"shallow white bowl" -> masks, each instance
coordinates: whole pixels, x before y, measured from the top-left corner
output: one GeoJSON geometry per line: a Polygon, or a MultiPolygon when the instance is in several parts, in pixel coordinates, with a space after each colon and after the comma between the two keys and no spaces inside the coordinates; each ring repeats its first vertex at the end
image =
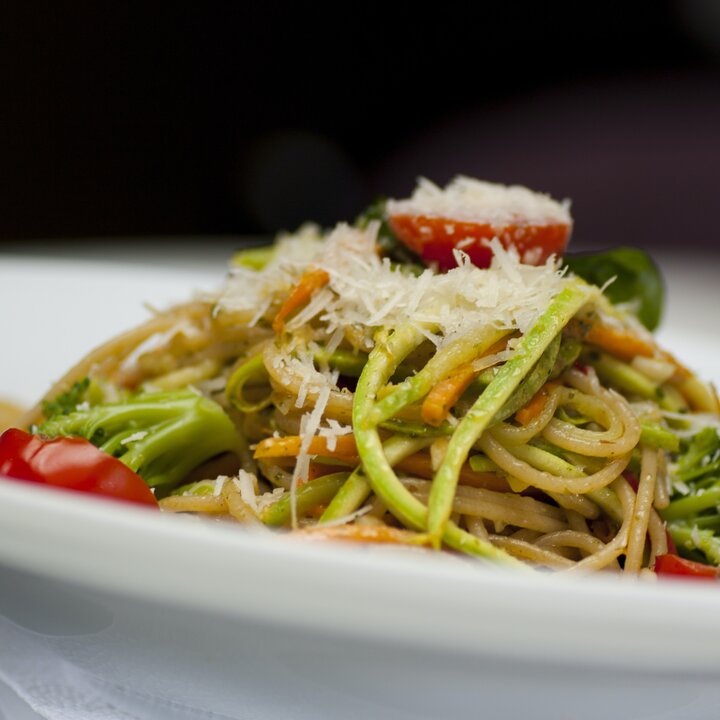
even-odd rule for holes
{"type": "MultiPolygon", "coordinates": [[[[645,583],[607,578],[572,579],[538,573],[508,573],[452,556],[437,557],[429,553],[301,542],[264,533],[250,534],[232,526],[153,512],[5,481],[0,488],[0,622],[82,671],[87,682],[138,708],[160,701],[235,718],[434,718],[457,716],[500,718],[715,718],[720,707],[720,588],[696,583],[645,583]]],[[[43,280],[43,294],[26,293],[24,308],[44,348],[60,321],[77,333],[78,317],[98,336],[69,339],[62,351],[73,355],[61,365],[44,370],[43,384],[94,343],[123,326],[127,308],[136,308],[149,279],[169,297],[182,298],[192,278],[187,274],[102,266],[53,264],[43,280]],[[59,296],[50,314],[43,299],[54,276],[82,290],[59,296]],[[126,291],[124,303],[110,312],[95,301],[95,293],[114,289],[113,282],[126,291]]],[[[22,388],[39,395],[37,368],[15,362],[24,349],[0,359],[14,367],[15,377],[0,392],[29,400],[22,388]]],[[[682,344],[700,363],[713,363],[713,343],[687,332],[682,344]]],[[[11,270],[20,288],[37,281],[38,262],[18,259],[11,270]]],[[[18,322],[15,349],[27,341],[28,324],[18,322]]],[[[0,669],[13,663],[0,647],[0,669]]],[[[0,289],[6,267],[0,261],[0,289]]]]}

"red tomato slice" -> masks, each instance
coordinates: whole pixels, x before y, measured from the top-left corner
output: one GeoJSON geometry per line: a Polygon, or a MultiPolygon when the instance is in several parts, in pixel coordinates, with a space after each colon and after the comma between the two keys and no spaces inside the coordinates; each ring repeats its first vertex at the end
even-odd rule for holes
{"type": "Polygon", "coordinates": [[[0,474],[15,479],[104,496],[135,503],[157,506],[157,502],[152,492],[142,478],[117,459],[99,449],[83,438],[67,437],[44,439],[17,429],[9,429],[0,436],[0,474]]]}
{"type": "Polygon", "coordinates": [[[718,580],[718,568],[682,558],[673,554],[658,555],[655,562],[655,573],[662,576],[681,576],[689,578],[707,580],[718,580]]]}
{"type": "Polygon", "coordinates": [[[626,471],[622,473],[622,477],[627,481],[636,494],[638,492],[639,482],[638,478],[635,474],[630,471],[626,470],[626,471]]]}
{"type": "Polygon", "coordinates": [[[665,533],[666,535],[666,539],[667,543],[668,553],[673,555],[677,555],[677,549],[672,538],[669,531],[666,529],[665,533]]]}
{"type": "Polygon", "coordinates": [[[423,215],[400,214],[389,217],[389,223],[396,236],[427,263],[436,262],[441,269],[446,270],[456,266],[453,250],[458,247],[469,256],[473,264],[481,268],[489,267],[493,252],[484,242],[497,236],[506,249],[513,247],[518,251],[521,261],[533,265],[543,264],[552,254],[561,255],[564,251],[570,235],[570,225],[563,223],[541,225],[515,224],[497,228],[488,224],[454,220],[450,218],[434,217],[423,215]]]}

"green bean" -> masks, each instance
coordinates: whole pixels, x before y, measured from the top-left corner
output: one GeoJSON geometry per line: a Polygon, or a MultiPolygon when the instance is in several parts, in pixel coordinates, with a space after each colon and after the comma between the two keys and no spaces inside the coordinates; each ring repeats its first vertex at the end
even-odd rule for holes
{"type": "Polygon", "coordinates": [[[479,394],[481,392],[493,381],[500,367],[494,366],[483,371],[473,380],[468,389],[479,394]]]}
{"type": "Polygon", "coordinates": [[[268,406],[271,402],[271,394],[254,403],[243,398],[243,390],[246,385],[261,385],[269,382],[269,376],[265,367],[263,353],[261,352],[249,358],[234,370],[226,384],[225,395],[232,405],[242,412],[251,413],[257,412],[268,406]]]}
{"type": "MultiPolygon", "coordinates": [[[[374,492],[397,518],[407,526],[420,531],[427,527],[427,508],[409,492],[398,479],[385,456],[372,412],[374,399],[378,391],[387,381],[399,361],[417,345],[420,334],[413,326],[405,326],[396,331],[388,342],[379,341],[371,353],[367,364],[358,382],[353,403],[353,423],[358,448],[367,477],[374,492]]],[[[524,564],[493,545],[462,530],[452,523],[448,523],[443,539],[449,546],[457,550],[516,567],[525,568],[524,564]]]]}
{"type": "Polygon", "coordinates": [[[551,342],[535,364],[500,410],[495,415],[491,424],[498,423],[513,415],[528,403],[546,382],[554,368],[561,342],[561,336],[559,333],[551,342]]]}
{"type": "Polygon", "coordinates": [[[720,503],[720,486],[716,486],[705,490],[702,495],[687,495],[677,500],[673,500],[661,513],[663,519],[669,521],[684,518],[690,518],[704,510],[715,509],[720,503]]]}
{"type": "Polygon", "coordinates": [[[659,386],[644,375],[628,364],[605,353],[597,353],[593,352],[590,358],[590,362],[596,370],[600,379],[628,393],[652,400],[658,400],[662,394],[659,386]]]}
{"type": "Polygon", "coordinates": [[[708,529],[716,531],[720,530],[720,515],[716,514],[711,515],[704,515],[693,519],[693,523],[702,529],[708,529]]]}
{"type": "Polygon", "coordinates": [[[590,287],[581,282],[572,282],[560,292],[530,330],[525,334],[513,356],[499,371],[496,377],[481,395],[459,424],[448,445],[445,457],[439,468],[432,486],[428,506],[428,531],[432,543],[438,548],[450,515],[460,470],[471,448],[531,369],[567,323],[589,298],[592,291],[590,287]]]}
{"type": "Polygon", "coordinates": [[[468,457],[468,462],[472,470],[476,472],[498,472],[499,468],[496,463],[495,463],[483,454],[476,454],[468,457]]]}
{"type": "MultiPolygon", "coordinates": [[[[302,515],[318,505],[329,502],[339,490],[348,478],[348,472],[341,472],[319,477],[306,483],[295,491],[295,504],[298,515],[302,515]]],[[[278,500],[264,510],[261,514],[262,523],[272,526],[282,526],[290,523],[292,515],[292,504],[293,500],[292,493],[287,493],[278,500]]]]}
{"type": "Polygon", "coordinates": [[[597,505],[610,517],[620,525],[624,518],[624,513],[622,505],[617,495],[610,486],[591,491],[584,495],[597,505]]]}
{"type": "Polygon", "coordinates": [[[454,432],[454,427],[446,422],[436,427],[424,423],[411,421],[395,418],[391,418],[379,424],[379,427],[393,432],[411,437],[416,437],[435,438],[449,436],[454,432]]]}
{"type": "Polygon", "coordinates": [[[452,342],[436,353],[422,370],[402,382],[386,397],[372,408],[372,420],[375,425],[389,419],[406,406],[425,396],[431,389],[451,371],[458,366],[474,359],[507,334],[507,331],[488,327],[484,327],[472,332],[468,335],[452,342]]]}
{"type": "MultiPolygon", "coordinates": [[[[577,466],[582,465],[593,473],[601,469],[602,463],[596,458],[591,458],[563,451],[541,438],[535,438],[527,448],[533,448],[524,459],[542,470],[570,478],[586,473],[577,466]],[[535,451],[541,451],[542,455],[535,451]]],[[[597,505],[610,517],[620,524],[624,516],[622,506],[615,492],[609,487],[603,487],[585,494],[585,496],[597,505]]],[[[513,452],[516,453],[517,448],[513,448],[513,452]]]]}
{"type": "Polygon", "coordinates": [[[521,445],[513,447],[511,451],[514,456],[540,470],[559,476],[569,478],[576,478],[581,477],[586,474],[575,466],[558,456],[538,447],[531,445],[521,445]]]}
{"type": "MultiPolygon", "coordinates": [[[[337,350],[331,353],[327,351],[324,347],[317,347],[312,355],[316,363],[325,363],[331,368],[339,370],[340,374],[347,377],[359,378],[367,361],[367,355],[363,353],[356,353],[345,350],[337,350]]],[[[393,380],[400,381],[413,374],[414,370],[410,367],[403,364],[400,364],[393,376],[393,380]]]]}
{"type": "Polygon", "coordinates": [[[216,482],[215,480],[203,480],[198,482],[189,483],[176,488],[170,492],[170,496],[181,496],[185,495],[196,496],[205,496],[214,494],[215,490],[216,482]]]}
{"type": "MultiPolygon", "coordinates": [[[[670,412],[677,413],[688,413],[690,409],[683,395],[676,387],[669,383],[664,383],[660,389],[662,396],[659,402],[661,408],[670,412]]],[[[674,424],[683,424],[674,419],[674,424]]]]}
{"type": "Polygon", "coordinates": [[[569,366],[573,365],[578,358],[582,350],[582,342],[570,336],[563,336],[556,360],[550,376],[553,379],[562,374],[569,366]]]}
{"type": "MultiPolygon", "coordinates": [[[[568,337],[562,337],[560,348],[550,375],[551,379],[558,377],[566,369],[576,361],[582,349],[582,343],[574,338],[568,337]]],[[[473,391],[479,394],[492,382],[499,371],[501,367],[495,366],[485,370],[478,375],[469,386],[469,390],[473,391]]]]}
{"type": "MultiPolygon", "coordinates": [[[[332,521],[346,516],[357,510],[367,498],[372,490],[361,465],[348,478],[326,509],[320,519],[320,523],[332,521]]],[[[383,451],[388,461],[392,466],[409,456],[425,448],[432,442],[432,438],[410,438],[399,436],[393,436],[383,443],[383,451]]]]}
{"type": "Polygon", "coordinates": [[[327,351],[325,347],[317,347],[313,353],[313,358],[316,363],[325,363],[330,367],[338,370],[343,376],[356,378],[359,377],[367,361],[367,355],[363,354],[359,354],[345,350],[336,350],[332,353],[327,351]]]}
{"type": "Polygon", "coordinates": [[[650,447],[666,450],[672,452],[678,452],[680,445],[679,437],[671,431],[664,428],[660,424],[643,421],[641,423],[641,430],[640,443],[650,447]]]}
{"type": "Polygon", "coordinates": [[[671,502],[668,507],[661,511],[661,515],[665,520],[670,521],[685,518],[689,518],[711,508],[716,508],[720,502],[720,486],[716,486],[705,490],[702,494],[686,496],[671,502]]]}
{"type": "Polygon", "coordinates": [[[268,246],[254,247],[249,248],[238,251],[232,256],[231,265],[239,267],[243,267],[258,271],[263,269],[275,256],[276,248],[273,244],[268,246]]]}

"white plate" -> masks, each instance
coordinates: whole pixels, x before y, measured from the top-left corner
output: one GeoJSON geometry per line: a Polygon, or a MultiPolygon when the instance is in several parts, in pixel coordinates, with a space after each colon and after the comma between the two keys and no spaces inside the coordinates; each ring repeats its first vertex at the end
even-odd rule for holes
{"type": "MultiPolygon", "coordinates": [[[[542,574],[504,573],[453,557],[437,557],[424,553],[302,543],[267,534],[248,534],[235,527],[156,513],[14,483],[0,483],[0,617],[85,673],[90,680],[135,700],[152,697],[234,717],[341,717],[436,718],[458,713],[502,718],[715,717],[720,698],[720,589],[699,584],[651,584],[605,578],[570,579],[542,574]]],[[[0,296],[3,345],[0,393],[30,401],[44,390],[46,384],[92,345],[137,319],[140,300],[182,299],[190,286],[207,286],[209,277],[183,272],[144,271],[139,268],[0,259],[0,296]]],[[[719,343],[678,329],[685,359],[695,366],[712,366],[719,343]]],[[[664,341],[672,348],[674,328],[667,328],[664,341]]],[[[0,669],[11,660],[0,652],[0,669]]]]}

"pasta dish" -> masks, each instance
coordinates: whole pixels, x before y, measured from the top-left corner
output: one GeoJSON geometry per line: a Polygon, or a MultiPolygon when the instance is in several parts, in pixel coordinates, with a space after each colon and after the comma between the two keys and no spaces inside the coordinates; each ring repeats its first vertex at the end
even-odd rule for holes
{"type": "Polygon", "coordinates": [[[459,177],[443,189],[423,180],[409,199],[380,201],[357,220],[325,231],[311,224],[277,238],[274,245],[237,252],[222,289],[175,306],[91,352],[66,374],[24,418],[0,437],[0,475],[108,496],[173,512],[192,513],[309,538],[388,543],[460,553],[508,566],[549,568],[571,573],[606,570],[645,576],[664,574],[716,578],[720,555],[720,405],[716,391],[657,343],[651,332],[659,321],[662,287],[656,268],[643,252],[626,248],[589,256],[564,254],[573,227],[568,205],[536,192],[459,177]]]}

